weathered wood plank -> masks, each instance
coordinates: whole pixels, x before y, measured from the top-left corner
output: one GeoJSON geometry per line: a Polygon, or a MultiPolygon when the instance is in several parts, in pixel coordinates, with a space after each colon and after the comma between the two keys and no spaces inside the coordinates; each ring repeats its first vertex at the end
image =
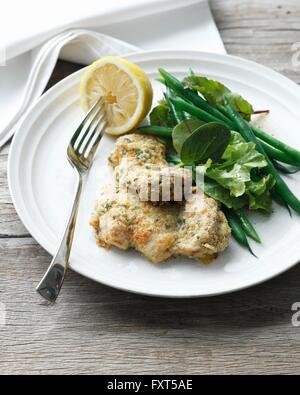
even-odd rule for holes
{"type": "Polygon", "coordinates": [[[300,42],[300,10],[299,3],[295,0],[284,0],[286,1],[272,0],[254,1],[242,0],[238,1],[234,0],[211,0],[213,12],[228,52],[260,63],[270,67],[278,71],[300,83],[300,67],[294,67],[292,64],[292,45],[296,42],[300,42]]]}
{"type": "Polygon", "coordinates": [[[294,269],[288,273],[268,283],[240,293],[211,299],[178,301],[154,299],[123,293],[94,283],[71,272],[58,306],[49,308],[32,292],[50,258],[36,243],[30,239],[1,239],[0,250],[6,251],[6,258],[0,267],[1,288],[0,299],[7,307],[7,326],[0,330],[0,372],[9,373],[127,373],[252,373],[298,373],[300,368],[299,351],[300,330],[291,326],[291,305],[296,301],[299,294],[300,268],[294,269]]]}
{"type": "MultiPolygon", "coordinates": [[[[291,325],[291,305],[300,299],[300,267],[258,287],[235,294],[210,299],[177,301],[147,298],[128,294],[99,285],[74,273],[69,274],[58,306],[48,308],[33,291],[51,258],[28,234],[14,210],[7,186],[6,169],[8,146],[0,154],[0,303],[5,305],[7,312],[7,325],[0,328],[0,374],[49,373],[71,374],[198,373],[242,373],[246,374],[275,373],[300,374],[300,329],[291,325]]],[[[229,53],[252,59],[271,67],[300,83],[300,68],[292,66],[292,44],[300,41],[300,5],[298,0],[211,0],[213,12],[229,53]]],[[[49,86],[80,67],[59,62],[49,86]]]]}

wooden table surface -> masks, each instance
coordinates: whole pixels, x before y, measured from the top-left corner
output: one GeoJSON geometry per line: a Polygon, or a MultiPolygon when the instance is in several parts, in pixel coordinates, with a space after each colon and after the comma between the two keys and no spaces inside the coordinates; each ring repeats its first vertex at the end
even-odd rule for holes
{"type": "MultiPolygon", "coordinates": [[[[58,305],[49,308],[36,296],[34,289],[45,270],[51,258],[30,236],[18,218],[11,201],[7,184],[6,169],[8,145],[0,153],[0,307],[6,307],[6,326],[0,327],[0,374],[158,374],[251,374],[300,373],[300,329],[291,325],[291,305],[300,300],[300,266],[263,285],[238,293],[209,299],[179,300],[152,299],[120,292],[95,283],[72,273],[68,277],[58,305]]],[[[300,41],[300,0],[212,0],[212,9],[229,53],[260,62],[282,73],[300,84],[300,68],[292,65],[292,44],[300,41]]],[[[77,69],[76,65],[58,62],[51,84],[77,69]]]]}

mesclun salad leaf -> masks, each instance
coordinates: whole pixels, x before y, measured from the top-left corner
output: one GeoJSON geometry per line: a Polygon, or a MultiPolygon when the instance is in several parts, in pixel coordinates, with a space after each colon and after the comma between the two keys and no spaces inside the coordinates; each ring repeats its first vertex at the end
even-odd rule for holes
{"type": "Polygon", "coordinates": [[[256,168],[261,168],[267,166],[267,162],[264,156],[260,154],[256,151],[256,147],[254,143],[247,143],[244,139],[239,133],[232,131],[231,134],[230,142],[222,158],[225,162],[222,166],[227,167],[236,163],[247,163],[247,166],[253,168],[258,167],[256,168]]]}
{"type": "Polygon", "coordinates": [[[272,213],[272,196],[271,192],[274,187],[276,183],[274,179],[271,175],[267,175],[258,181],[251,181],[247,186],[247,195],[249,198],[249,208],[252,210],[258,210],[260,209],[268,213],[272,213]]]}
{"type": "Polygon", "coordinates": [[[242,196],[238,198],[236,198],[230,195],[230,191],[227,189],[223,187],[215,181],[208,178],[206,178],[204,184],[204,193],[229,208],[239,209],[244,207],[247,206],[249,201],[247,196],[245,195],[242,196]]]}
{"type": "Polygon", "coordinates": [[[251,169],[260,169],[266,167],[267,163],[263,155],[257,152],[253,143],[246,143],[238,133],[232,132],[231,141],[224,153],[222,160],[218,164],[212,164],[211,160],[207,165],[206,175],[217,182],[222,186],[230,190],[231,195],[235,197],[242,196],[246,191],[246,183],[251,181],[251,169]]]}
{"type": "Polygon", "coordinates": [[[274,178],[270,175],[266,175],[268,176],[263,177],[256,181],[251,180],[247,185],[247,189],[248,193],[250,193],[256,196],[262,196],[268,191],[274,187],[275,183],[274,178]]]}
{"type": "Polygon", "coordinates": [[[251,172],[255,169],[262,169],[266,167],[267,163],[264,156],[255,150],[255,144],[246,142],[237,132],[231,132],[231,140],[221,159],[217,164],[213,164],[211,160],[207,161],[205,174],[207,178],[216,182],[222,189],[218,188],[216,192],[212,191],[212,186],[210,185],[207,193],[211,196],[215,194],[214,198],[220,201],[230,208],[237,208],[243,202],[251,209],[261,209],[267,212],[271,212],[272,208],[272,200],[270,192],[275,185],[275,181],[271,175],[259,177],[255,180],[251,172]],[[243,200],[235,201],[235,199],[243,196],[243,200]]]}
{"type": "Polygon", "coordinates": [[[264,185],[265,191],[263,194],[252,193],[250,184],[247,185],[245,194],[239,197],[235,197],[231,195],[230,190],[225,188],[215,181],[206,177],[204,185],[204,190],[205,194],[218,201],[228,208],[233,209],[249,208],[252,210],[262,210],[269,214],[272,212],[272,198],[271,191],[275,184],[274,180],[263,178],[261,182],[264,185]]]}
{"type": "Polygon", "coordinates": [[[201,126],[188,137],[187,137],[182,146],[180,155],[182,163],[185,165],[196,165],[200,163],[204,163],[209,160],[212,162],[218,162],[222,157],[230,141],[231,135],[229,128],[222,124],[213,122],[201,126]]]}
{"type": "Polygon", "coordinates": [[[173,141],[173,145],[176,151],[180,156],[182,148],[182,147],[187,138],[198,129],[206,123],[202,121],[196,119],[192,119],[190,120],[186,120],[178,124],[174,129],[172,135],[173,141]]]}
{"type": "Polygon", "coordinates": [[[250,121],[251,117],[254,113],[254,110],[251,104],[241,96],[238,94],[231,92],[229,88],[219,82],[200,76],[196,75],[192,72],[189,76],[184,79],[184,85],[189,88],[197,91],[201,93],[205,98],[209,104],[214,105],[224,105],[224,96],[226,95],[229,100],[234,107],[246,120],[250,121]]]}
{"type": "Polygon", "coordinates": [[[174,123],[171,114],[167,101],[164,99],[159,102],[159,105],[155,107],[152,111],[150,115],[150,121],[151,125],[157,126],[170,127],[174,127],[174,123]]]}

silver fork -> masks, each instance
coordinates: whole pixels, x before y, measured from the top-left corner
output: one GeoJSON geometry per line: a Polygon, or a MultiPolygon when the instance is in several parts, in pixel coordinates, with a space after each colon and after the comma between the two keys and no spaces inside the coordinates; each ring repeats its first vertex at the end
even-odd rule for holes
{"type": "Polygon", "coordinates": [[[52,303],[56,301],[62,287],[67,271],[74,235],[79,206],[83,185],[84,177],[88,172],[91,167],[96,152],[104,133],[107,123],[104,103],[102,97],[91,109],[79,127],[74,134],[68,146],[67,153],[68,161],[76,172],[78,178],[77,185],[77,190],[74,202],[69,219],[68,224],[58,251],[42,280],[36,290],[43,298],[52,303]]]}

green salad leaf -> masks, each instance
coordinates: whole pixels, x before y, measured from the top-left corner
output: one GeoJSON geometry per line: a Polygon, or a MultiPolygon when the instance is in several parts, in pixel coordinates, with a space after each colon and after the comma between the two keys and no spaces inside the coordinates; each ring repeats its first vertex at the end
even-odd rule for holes
{"type": "Polygon", "coordinates": [[[244,207],[248,205],[249,200],[246,194],[238,198],[232,197],[229,190],[223,187],[215,181],[208,178],[206,178],[204,184],[204,192],[206,195],[223,204],[227,207],[230,208],[239,209],[244,207]]]}
{"type": "Polygon", "coordinates": [[[228,127],[220,123],[212,122],[201,126],[190,135],[184,142],[181,149],[181,160],[184,165],[196,165],[200,163],[205,163],[209,160],[212,162],[218,162],[222,157],[231,139],[231,133],[228,127]]]}
{"type": "Polygon", "coordinates": [[[267,162],[263,155],[256,151],[256,146],[252,143],[247,143],[237,132],[231,132],[231,140],[224,153],[222,159],[219,163],[213,164],[211,160],[207,160],[205,174],[208,179],[205,184],[205,192],[210,196],[221,202],[229,208],[240,208],[247,205],[250,209],[261,209],[267,212],[271,212],[272,208],[272,201],[270,192],[275,185],[275,180],[271,175],[254,177],[252,172],[267,167],[267,162]]]}
{"type": "Polygon", "coordinates": [[[197,119],[189,119],[191,120],[186,120],[177,125],[174,129],[173,132],[172,136],[173,140],[173,145],[176,151],[180,156],[182,148],[182,147],[187,138],[198,129],[205,124],[205,122],[197,119]]]}
{"type": "Polygon", "coordinates": [[[234,107],[246,120],[251,121],[251,116],[255,113],[252,105],[240,95],[232,92],[229,88],[217,81],[211,80],[207,78],[200,76],[196,75],[192,72],[189,76],[184,79],[184,85],[189,88],[197,91],[201,93],[210,104],[214,105],[224,105],[224,96],[226,95],[229,100],[234,107]]]}
{"type": "Polygon", "coordinates": [[[150,121],[151,125],[157,126],[170,127],[174,128],[174,124],[167,101],[164,99],[159,102],[159,104],[152,111],[150,115],[150,121]]]}
{"type": "Polygon", "coordinates": [[[260,209],[270,213],[272,212],[272,200],[271,191],[274,187],[276,183],[274,178],[270,175],[263,177],[257,181],[252,181],[248,183],[247,188],[247,194],[249,198],[249,209],[256,210],[260,209]]]}
{"type": "Polygon", "coordinates": [[[217,166],[208,168],[206,172],[207,177],[214,180],[219,184],[230,191],[231,196],[239,197],[245,194],[246,190],[246,183],[251,181],[250,170],[239,164],[235,164],[232,169],[219,169],[217,166]]]}
{"type": "Polygon", "coordinates": [[[216,164],[209,162],[207,165],[206,176],[214,180],[219,184],[230,191],[230,194],[235,197],[241,197],[246,191],[247,186],[246,184],[251,181],[251,170],[267,167],[267,161],[263,155],[256,151],[255,143],[247,143],[237,132],[231,132],[231,141],[224,153],[220,162],[216,164]]]}
{"type": "Polygon", "coordinates": [[[270,193],[266,193],[261,196],[256,196],[249,194],[248,193],[249,201],[249,208],[252,210],[262,210],[270,214],[272,213],[272,197],[270,193]]]}
{"type": "Polygon", "coordinates": [[[274,178],[270,175],[261,178],[257,181],[252,180],[247,184],[247,188],[248,192],[254,195],[259,196],[263,196],[264,194],[275,186],[275,182],[274,178]]]}

